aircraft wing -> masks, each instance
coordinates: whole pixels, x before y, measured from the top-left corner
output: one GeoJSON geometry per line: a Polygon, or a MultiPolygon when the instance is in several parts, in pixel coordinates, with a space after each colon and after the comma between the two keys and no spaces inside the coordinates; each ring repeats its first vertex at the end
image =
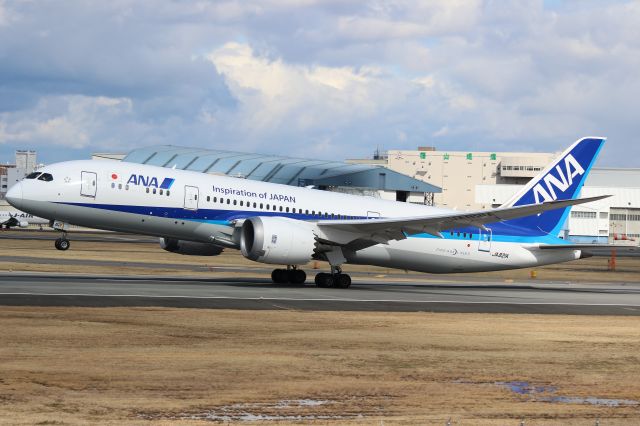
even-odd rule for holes
{"type": "Polygon", "coordinates": [[[541,203],[479,211],[441,214],[419,217],[383,219],[345,220],[320,221],[316,224],[323,235],[318,237],[334,244],[344,245],[361,240],[356,244],[359,249],[378,243],[386,244],[388,241],[405,239],[407,234],[428,233],[442,238],[441,231],[472,226],[484,229],[485,224],[534,215],[547,211],[595,201],[608,197],[607,195],[587,198],[560,200],[541,203]]]}

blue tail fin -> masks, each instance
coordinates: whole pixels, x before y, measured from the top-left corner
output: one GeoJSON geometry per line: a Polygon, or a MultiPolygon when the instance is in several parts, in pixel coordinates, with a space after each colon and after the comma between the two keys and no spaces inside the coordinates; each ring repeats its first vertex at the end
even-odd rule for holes
{"type": "MultiPolygon", "coordinates": [[[[558,157],[537,176],[530,181],[525,187],[511,198],[503,207],[507,207],[541,203],[545,201],[573,199],[578,197],[585,180],[593,165],[606,139],[599,137],[586,137],[577,141],[558,157]]],[[[538,216],[526,217],[509,221],[509,225],[526,228],[557,236],[571,208],[566,208],[544,212],[538,216]]]]}

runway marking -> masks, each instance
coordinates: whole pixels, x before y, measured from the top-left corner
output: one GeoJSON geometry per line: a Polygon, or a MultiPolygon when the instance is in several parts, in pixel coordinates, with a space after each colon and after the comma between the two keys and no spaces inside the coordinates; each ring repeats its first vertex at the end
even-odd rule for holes
{"type": "Polygon", "coordinates": [[[387,299],[346,299],[324,298],[314,298],[310,299],[304,298],[268,297],[239,297],[217,296],[195,296],[173,295],[150,295],[128,294],[94,294],[72,293],[31,293],[17,292],[15,293],[0,293],[0,296],[18,295],[27,296],[60,296],[83,297],[120,297],[170,299],[227,300],[282,301],[298,302],[302,301],[317,302],[350,302],[373,303],[403,303],[412,304],[425,303],[456,304],[497,305],[537,305],[572,306],[618,307],[640,308],[640,305],[620,304],[606,304],[598,303],[594,304],[553,302],[516,302],[462,301],[440,300],[409,300],[387,299]]]}

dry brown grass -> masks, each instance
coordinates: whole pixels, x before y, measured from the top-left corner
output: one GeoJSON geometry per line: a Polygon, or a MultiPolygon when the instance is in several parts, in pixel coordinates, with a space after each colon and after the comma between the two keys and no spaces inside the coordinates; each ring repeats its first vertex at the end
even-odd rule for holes
{"type": "MultiPolygon", "coordinates": [[[[176,418],[204,413],[235,404],[250,404],[233,410],[256,414],[347,416],[338,420],[318,420],[314,423],[367,424],[444,424],[450,416],[456,425],[517,425],[522,417],[528,425],[592,425],[598,417],[603,425],[640,424],[640,406],[613,407],[536,401],[545,395],[521,396],[495,384],[517,380],[557,387],[556,395],[640,400],[640,318],[510,315],[233,311],[128,308],[0,308],[0,424],[166,424],[203,422],[176,418]],[[276,407],[277,401],[309,398],[330,401],[318,407],[276,407]]],[[[55,251],[51,241],[0,240],[0,270],[79,273],[267,277],[261,268],[233,251],[217,257],[192,257],[163,252],[157,245],[74,241],[70,252],[55,251]],[[45,264],[40,259],[72,259],[123,261],[117,266],[45,264]],[[26,262],[2,262],[3,255],[28,257],[26,262]],[[241,272],[216,272],[218,266],[243,268],[241,272]],[[194,266],[194,270],[177,269],[170,264],[194,266]],[[131,261],[148,263],[142,266],[125,266],[131,261]]],[[[618,259],[619,273],[607,272],[607,258],[594,258],[537,269],[539,279],[566,281],[639,281],[640,259],[618,259]]],[[[494,273],[450,276],[409,274],[392,279],[424,282],[469,279],[527,280],[529,269],[494,273]]],[[[349,272],[368,272],[380,277],[403,272],[384,268],[347,266],[349,272]]],[[[310,423],[310,418],[275,421],[268,424],[310,423]]]]}
{"type": "MultiPolygon", "coordinates": [[[[177,423],[177,417],[205,412],[236,403],[255,404],[238,410],[259,414],[353,416],[332,421],[336,424],[443,424],[450,416],[456,425],[517,425],[522,417],[528,425],[591,425],[600,417],[603,425],[640,424],[640,406],[611,407],[535,401],[534,397],[517,395],[494,382],[516,380],[557,387],[556,395],[640,400],[640,319],[631,317],[604,317],[466,314],[246,311],[128,308],[34,308],[2,307],[0,319],[0,423],[13,424],[122,424],[177,423]],[[331,401],[318,407],[274,407],[277,401],[309,398],[331,401]]],[[[304,419],[272,422],[278,424],[313,423],[304,419]]],[[[179,423],[201,423],[194,420],[183,420],[179,423]]],[[[317,419],[317,425],[333,422],[317,419]]]]}

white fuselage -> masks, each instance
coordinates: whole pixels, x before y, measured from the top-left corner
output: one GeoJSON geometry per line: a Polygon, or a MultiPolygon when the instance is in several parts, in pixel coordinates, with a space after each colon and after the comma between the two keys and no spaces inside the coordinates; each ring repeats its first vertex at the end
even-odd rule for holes
{"type": "MultiPolygon", "coordinates": [[[[236,223],[252,216],[283,216],[311,223],[324,220],[391,218],[425,216],[451,211],[427,206],[290,186],[124,162],[100,161],[72,161],[48,166],[39,171],[51,174],[52,180],[25,179],[13,190],[12,205],[43,218],[94,228],[211,243],[230,240],[236,223]]],[[[539,250],[537,241],[521,238],[516,241],[501,240],[500,236],[478,229],[465,232],[447,231],[442,239],[426,234],[412,235],[405,239],[379,244],[344,254],[348,263],[366,264],[435,273],[487,271],[528,267],[577,259],[580,255],[580,250],[539,250]]]]}

